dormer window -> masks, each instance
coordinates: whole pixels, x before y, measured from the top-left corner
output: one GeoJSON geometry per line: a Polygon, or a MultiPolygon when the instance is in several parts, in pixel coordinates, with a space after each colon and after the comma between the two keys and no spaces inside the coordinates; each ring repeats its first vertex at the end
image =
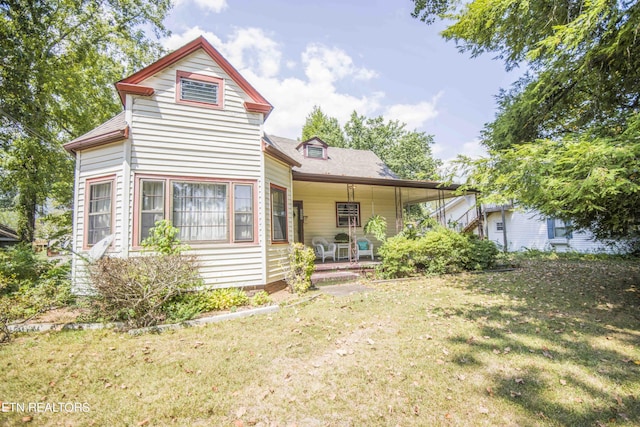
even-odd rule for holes
{"type": "Polygon", "coordinates": [[[312,158],[318,158],[322,159],[326,157],[324,153],[325,151],[324,147],[318,146],[314,146],[308,145],[306,148],[307,153],[307,157],[312,158]]]}
{"type": "Polygon", "coordinates": [[[224,91],[223,84],[223,79],[189,72],[178,71],[176,81],[176,102],[210,108],[222,108],[223,104],[222,99],[224,91]]]}
{"type": "Polygon", "coordinates": [[[305,158],[310,158],[326,160],[328,159],[328,154],[327,152],[328,146],[325,142],[318,138],[314,137],[306,141],[301,142],[296,148],[300,153],[301,151],[305,158]]]}

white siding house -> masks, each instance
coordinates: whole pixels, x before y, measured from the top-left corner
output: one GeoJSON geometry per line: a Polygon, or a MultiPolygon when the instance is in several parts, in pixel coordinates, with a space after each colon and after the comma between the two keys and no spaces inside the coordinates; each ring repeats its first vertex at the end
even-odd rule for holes
{"type": "MultiPolygon", "coordinates": [[[[595,239],[592,233],[588,231],[573,231],[560,219],[543,217],[538,211],[516,209],[510,205],[504,207],[493,205],[482,205],[481,210],[482,228],[484,236],[493,241],[503,249],[506,243],[507,251],[521,251],[529,249],[546,251],[591,253],[614,252],[622,249],[617,247],[610,242],[606,242],[595,239]]],[[[467,226],[467,213],[476,211],[476,202],[474,196],[463,196],[452,199],[441,208],[438,213],[443,213],[447,225],[461,229],[467,226]]],[[[473,232],[478,233],[477,228],[473,227],[473,232]]]]}
{"type": "MultiPolygon", "coordinates": [[[[344,229],[336,215],[336,203],[358,204],[363,217],[357,232],[362,234],[362,226],[370,214],[378,213],[389,217],[392,233],[399,231],[393,223],[401,223],[403,205],[450,196],[457,186],[442,186],[437,182],[399,180],[372,152],[333,148],[318,139],[302,142],[264,135],[263,124],[273,107],[203,38],[201,37],[115,84],[123,103],[123,112],[91,131],[66,144],[65,148],[76,157],[73,244],[75,254],[87,254],[103,237],[114,236],[106,255],[125,257],[141,255],[141,243],[157,220],[166,219],[179,229],[179,236],[197,258],[201,276],[208,287],[259,287],[282,281],[288,244],[297,241],[309,243],[315,235],[330,239],[344,229]]],[[[85,259],[76,255],[73,261],[73,283],[77,292],[84,292],[88,286],[85,259]]]]}

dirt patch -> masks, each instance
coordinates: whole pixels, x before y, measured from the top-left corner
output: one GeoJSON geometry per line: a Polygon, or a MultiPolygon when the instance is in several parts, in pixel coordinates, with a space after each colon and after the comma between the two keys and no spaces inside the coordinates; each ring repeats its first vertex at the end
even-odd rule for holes
{"type": "Polygon", "coordinates": [[[90,310],[85,308],[71,307],[60,307],[42,313],[33,318],[30,319],[24,323],[30,324],[51,323],[64,324],[77,322],[81,316],[87,316],[90,312],[90,310]]]}

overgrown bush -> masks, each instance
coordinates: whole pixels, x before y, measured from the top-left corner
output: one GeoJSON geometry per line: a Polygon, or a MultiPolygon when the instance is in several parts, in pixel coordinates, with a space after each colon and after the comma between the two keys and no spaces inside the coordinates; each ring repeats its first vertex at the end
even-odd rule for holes
{"type": "Polygon", "coordinates": [[[30,245],[22,244],[0,250],[0,342],[8,341],[11,337],[8,326],[9,324],[22,319],[27,319],[51,308],[67,304],[73,300],[70,284],[70,262],[63,262],[55,260],[49,261],[37,256],[30,245]]]}
{"type": "Polygon", "coordinates": [[[493,242],[480,240],[444,227],[438,226],[427,232],[421,237],[411,235],[402,234],[386,240],[379,251],[382,261],[379,271],[383,277],[393,278],[410,276],[419,273],[437,274],[452,273],[464,270],[473,270],[487,268],[493,265],[498,251],[493,242]]]}
{"type": "Polygon", "coordinates": [[[130,327],[142,327],[154,325],[168,317],[164,305],[181,293],[201,284],[193,258],[180,255],[151,255],[127,258],[104,257],[90,267],[92,286],[96,293],[94,300],[99,313],[103,318],[114,321],[123,321],[130,327]]]}
{"type": "Polygon", "coordinates": [[[312,248],[304,246],[302,243],[294,243],[289,246],[288,251],[288,258],[289,264],[285,268],[285,279],[291,292],[300,293],[306,292],[312,286],[311,277],[315,269],[315,254],[312,248]]]}
{"type": "MultiPolygon", "coordinates": [[[[150,237],[144,242],[145,248],[155,253],[139,257],[123,258],[104,257],[90,266],[90,277],[95,292],[94,305],[102,318],[114,321],[123,321],[129,327],[141,327],[152,326],[166,319],[172,307],[170,303],[179,295],[187,290],[202,285],[194,258],[180,254],[184,248],[177,238],[177,230],[165,221],[159,221],[150,232],[150,237]]],[[[189,310],[181,306],[180,310],[189,310]]],[[[179,307],[172,306],[174,310],[179,307]]]]}
{"type": "Polygon", "coordinates": [[[495,265],[499,251],[497,246],[493,241],[486,239],[481,239],[474,235],[470,235],[469,238],[471,244],[468,257],[468,261],[465,267],[468,270],[484,270],[492,267],[495,265]]]}

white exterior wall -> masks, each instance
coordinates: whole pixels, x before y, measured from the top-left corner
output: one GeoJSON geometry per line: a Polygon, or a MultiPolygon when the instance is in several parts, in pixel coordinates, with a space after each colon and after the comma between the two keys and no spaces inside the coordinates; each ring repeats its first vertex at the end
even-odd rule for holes
{"type": "MultiPolygon", "coordinates": [[[[549,239],[546,219],[534,211],[522,211],[510,210],[505,212],[505,218],[508,247],[508,251],[522,251],[528,249],[547,251],[554,250],[558,252],[611,252],[611,248],[601,241],[593,240],[593,235],[586,231],[573,231],[572,238],[565,238],[549,239]]],[[[501,246],[504,242],[503,231],[497,231],[497,223],[502,221],[501,212],[494,212],[487,215],[487,224],[488,238],[501,246]]]]}
{"type": "Polygon", "coordinates": [[[271,238],[271,198],[270,196],[271,184],[286,188],[287,200],[287,218],[288,238],[289,242],[294,242],[292,201],[293,197],[291,170],[290,166],[265,155],[265,182],[263,198],[263,203],[265,207],[263,240],[266,242],[266,282],[269,283],[284,279],[283,266],[288,265],[287,249],[288,251],[288,244],[282,243],[272,243],[271,238]]]}

